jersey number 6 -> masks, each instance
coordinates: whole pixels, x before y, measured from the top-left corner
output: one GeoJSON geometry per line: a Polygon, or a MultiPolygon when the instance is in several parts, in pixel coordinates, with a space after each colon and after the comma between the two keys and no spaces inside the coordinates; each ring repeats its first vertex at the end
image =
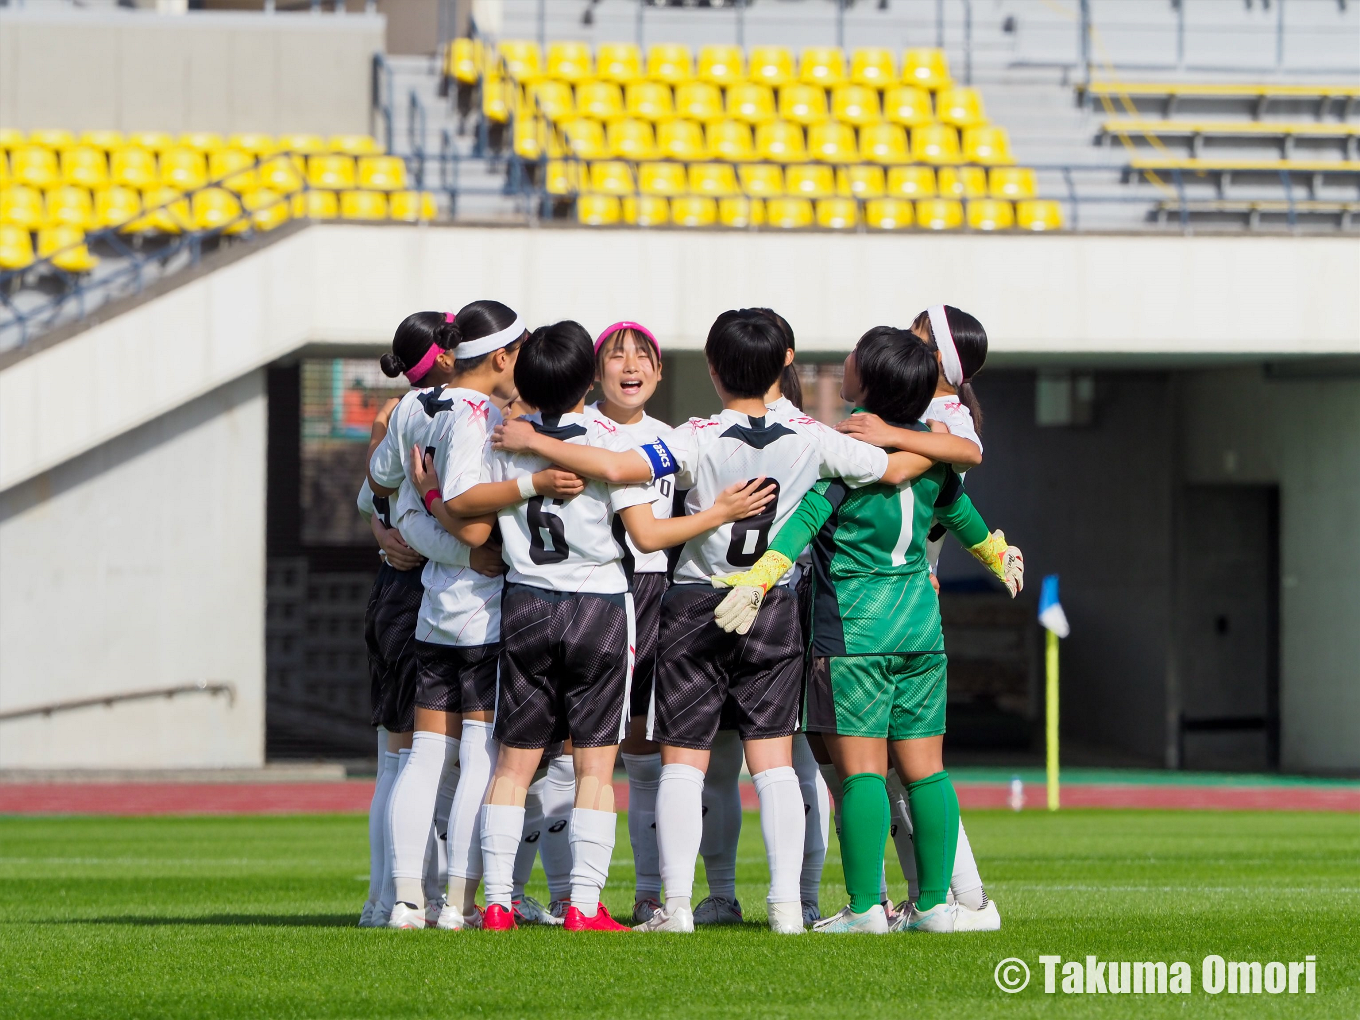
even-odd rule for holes
{"type": "Polygon", "coordinates": [[[568,558],[569,552],[563,519],[550,511],[553,507],[561,505],[559,501],[539,495],[527,501],[527,520],[530,537],[530,557],[535,564],[541,565],[561,562],[568,558]]]}
{"type": "Polygon", "coordinates": [[[761,512],[733,523],[730,541],[726,557],[729,564],[736,567],[751,567],[766,552],[771,528],[776,516],[780,487],[778,481],[769,478],[760,491],[773,489],[773,497],[761,512]]]}

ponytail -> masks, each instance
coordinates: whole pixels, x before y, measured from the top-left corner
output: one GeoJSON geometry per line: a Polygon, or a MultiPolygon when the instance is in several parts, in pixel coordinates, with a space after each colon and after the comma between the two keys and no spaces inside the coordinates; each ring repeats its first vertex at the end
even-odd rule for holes
{"type": "MultiPolygon", "coordinates": [[[[448,350],[456,346],[461,338],[456,321],[445,313],[429,311],[412,313],[399,325],[394,335],[391,351],[383,354],[379,360],[381,370],[387,377],[394,378],[403,373],[410,373],[421,365],[433,348],[448,350]]],[[[421,371],[411,382],[415,384],[425,372],[421,371]]]]}
{"type": "MultiPolygon", "coordinates": [[[[953,306],[944,305],[945,315],[963,375],[963,382],[958,388],[959,401],[970,411],[975,429],[981,434],[983,413],[971,380],[984,367],[988,350],[988,339],[984,328],[975,317],[953,306]]],[[[927,346],[934,350],[939,350],[928,312],[922,312],[912,323],[911,330],[919,336],[927,338],[927,346]]]]}

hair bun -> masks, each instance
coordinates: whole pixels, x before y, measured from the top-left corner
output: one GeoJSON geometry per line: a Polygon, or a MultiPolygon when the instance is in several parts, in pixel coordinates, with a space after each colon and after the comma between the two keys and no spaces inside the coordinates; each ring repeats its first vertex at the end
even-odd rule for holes
{"type": "Polygon", "coordinates": [[[448,350],[454,348],[463,341],[461,330],[456,320],[451,317],[446,317],[445,321],[437,329],[437,343],[443,349],[448,350]]]}
{"type": "Polygon", "coordinates": [[[401,374],[407,368],[398,356],[391,352],[388,352],[381,355],[379,361],[381,370],[387,377],[394,378],[401,374]]]}

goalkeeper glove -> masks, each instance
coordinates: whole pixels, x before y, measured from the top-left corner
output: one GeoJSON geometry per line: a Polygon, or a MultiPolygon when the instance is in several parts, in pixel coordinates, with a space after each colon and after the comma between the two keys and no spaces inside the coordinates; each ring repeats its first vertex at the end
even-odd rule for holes
{"type": "Polygon", "coordinates": [[[712,576],[710,580],[714,587],[732,589],[714,611],[715,622],[725,631],[745,635],[751,629],[765,595],[793,565],[788,558],[773,550],[767,550],[748,571],[733,574],[712,576]]]}
{"type": "Polygon", "coordinates": [[[1023,555],[1020,548],[1007,544],[1003,531],[997,529],[983,541],[968,549],[969,553],[986,566],[1003,584],[1013,599],[1022,590],[1024,569],[1023,555]]]}

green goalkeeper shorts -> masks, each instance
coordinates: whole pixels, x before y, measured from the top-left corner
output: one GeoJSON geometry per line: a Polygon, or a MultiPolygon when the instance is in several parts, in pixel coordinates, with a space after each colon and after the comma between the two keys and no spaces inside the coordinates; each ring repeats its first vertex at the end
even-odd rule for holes
{"type": "Polygon", "coordinates": [[[903,740],[942,735],[945,731],[947,661],[944,653],[813,657],[809,671],[806,694],[804,728],[809,731],[854,736],[903,740]]]}

